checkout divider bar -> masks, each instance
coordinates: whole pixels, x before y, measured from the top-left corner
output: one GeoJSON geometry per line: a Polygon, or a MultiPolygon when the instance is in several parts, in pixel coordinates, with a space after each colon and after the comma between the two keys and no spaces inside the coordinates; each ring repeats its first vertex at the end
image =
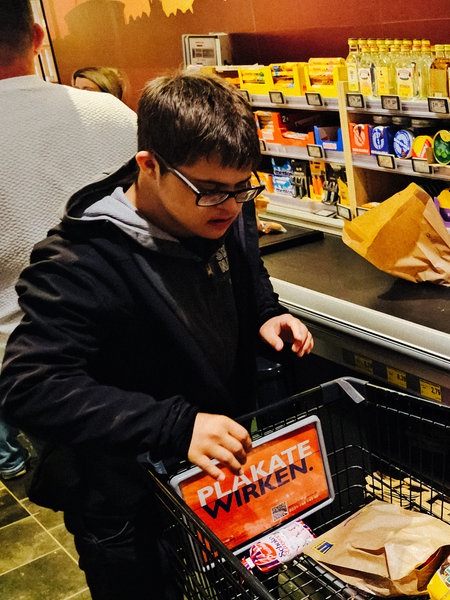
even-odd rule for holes
{"type": "Polygon", "coordinates": [[[281,280],[272,277],[272,283],[281,303],[300,318],[331,330],[335,332],[356,337],[368,344],[372,344],[409,357],[415,361],[425,363],[437,369],[448,371],[450,380],[450,335],[371,309],[281,280]]]}

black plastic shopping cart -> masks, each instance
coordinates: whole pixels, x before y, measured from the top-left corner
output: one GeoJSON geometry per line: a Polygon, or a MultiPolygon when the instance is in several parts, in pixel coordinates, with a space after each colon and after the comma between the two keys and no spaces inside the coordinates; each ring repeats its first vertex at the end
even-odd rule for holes
{"type": "MultiPolygon", "coordinates": [[[[404,508],[419,510],[450,523],[450,407],[383,388],[353,378],[341,378],[286,399],[251,415],[253,440],[314,414],[320,420],[335,494],[334,501],[304,520],[318,536],[375,499],[398,504],[404,508]]],[[[151,484],[158,499],[167,525],[165,533],[172,549],[173,574],[186,600],[289,599],[327,600],[331,598],[375,598],[349,587],[307,556],[301,555],[289,563],[267,573],[248,571],[241,562],[198,517],[160,476],[149,473],[151,484]]]]}

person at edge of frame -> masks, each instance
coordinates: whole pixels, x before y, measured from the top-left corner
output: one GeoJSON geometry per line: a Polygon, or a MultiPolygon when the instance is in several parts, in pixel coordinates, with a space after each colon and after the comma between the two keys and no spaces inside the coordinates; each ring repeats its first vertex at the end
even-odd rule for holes
{"type": "MultiPolygon", "coordinates": [[[[0,243],[0,363],[2,362],[7,339],[21,319],[15,284],[23,268],[27,265],[33,244],[41,239],[57,221],[61,203],[82,186],[114,171],[136,152],[137,117],[134,111],[112,96],[105,98],[87,94],[68,86],[47,82],[35,72],[35,59],[41,52],[45,32],[34,19],[30,0],[0,0],[0,220],[2,227],[0,243]]],[[[40,450],[0,415],[0,480],[8,481],[25,475],[34,466],[34,455],[40,450]]]]}
{"type": "Polygon", "coordinates": [[[183,595],[177,588],[161,520],[142,461],[159,468],[166,461],[186,458],[217,480],[223,480],[223,466],[239,475],[252,444],[248,431],[234,419],[254,408],[257,346],[261,341],[280,352],[286,343],[299,358],[313,349],[313,338],[304,324],[280,305],[259,253],[254,201],[264,188],[250,182],[260,160],[259,142],[251,108],[239,91],[217,77],[183,71],[147,82],[138,104],[138,151],[135,158],[101,182],[83,188],[69,199],[61,222],[33,251],[28,268],[23,271],[17,289],[24,318],[9,340],[0,385],[3,408],[10,421],[48,443],[29,496],[37,502],[64,511],[66,526],[73,534],[93,600],[175,599],[183,595]]]}

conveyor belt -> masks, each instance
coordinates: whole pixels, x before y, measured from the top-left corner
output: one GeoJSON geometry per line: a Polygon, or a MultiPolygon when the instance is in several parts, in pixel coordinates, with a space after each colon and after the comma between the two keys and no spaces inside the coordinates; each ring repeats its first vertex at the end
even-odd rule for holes
{"type": "Polygon", "coordinates": [[[450,288],[429,284],[417,284],[396,278],[380,271],[347,247],[337,235],[325,234],[323,239],[309,244],[282,250],[265,256],[264,260],[282,302],[309,325],[316,339],[316,352],[324,357],[349,366],[367,375],[428,398],[450,404],[450,288]]]}

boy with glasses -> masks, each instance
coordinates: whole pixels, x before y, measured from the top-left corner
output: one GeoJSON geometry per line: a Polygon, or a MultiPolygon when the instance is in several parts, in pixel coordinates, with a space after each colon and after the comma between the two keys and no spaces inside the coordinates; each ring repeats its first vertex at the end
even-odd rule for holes
{"type": "Polygon", "coordinates": [[[261,340],[280,351],[286,342],[299,357],[310,352],[314,344],[307,328],[279,304],[259,255],[253,200],[264,187],[251,185],[252,174],[260,162],[259,144],[252,111],[239,92],[220,79],[193,73],[181,73],[147,83],[138,106],[138,152],[135,158],[111,176],[78,192],[69,200],[61,224],[33,250],[30,267],[24,271],[17,288],[25,318],[10,340],[0,386],[5,412],[12,422],[46,441],[49,447],[69,458],[72,468],[67,494],[59,481],[52,481],[44,461],[38,487],[46,504],[65,511],[66,527],[73,532],[93,600],[178,598],[164,553],[160,524],[138,458],[155,465],[174,458],[186,458],[220,481],[224,475],[214,459],[238,474],[252,445],[249,433],[232,418],[252,410],[255,396],[255,361],[257,345],[261,340]]]}

